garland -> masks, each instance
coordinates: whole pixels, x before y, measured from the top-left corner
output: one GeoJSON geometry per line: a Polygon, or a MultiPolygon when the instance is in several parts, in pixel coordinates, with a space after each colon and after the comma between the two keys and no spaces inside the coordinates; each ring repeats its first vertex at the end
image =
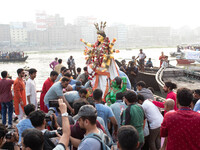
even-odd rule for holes
{"type": "Polygon", "coordinates": [[[99,41],[98,41],[94,44],[92,49],[88,49],[87,46],[85,50],[84,49],[85,60],[86,58],[86,63],[87,65],[91,65],[91,67],[93,70],[91,77],[88,78],[91,79],[96,75],[96,69],[101,68],[99,67],[105,68],[104,71],[108,69],[112,58],[115,58],[111,55],[115,52],[118,53],[119,51],[120,50],[116,50],[112,49],[113,46],[116,39],[113,39],[112,43],[110,43],[110,41],[108,37],[106,37],[101,45],[99,41]]]}

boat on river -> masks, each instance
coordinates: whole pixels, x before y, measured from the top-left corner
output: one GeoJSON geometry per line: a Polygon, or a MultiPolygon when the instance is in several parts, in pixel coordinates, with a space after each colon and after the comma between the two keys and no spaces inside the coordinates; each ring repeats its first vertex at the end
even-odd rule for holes
{"type": "Polygon", "coordinates": [[[187,44],[182,44],[177,46],[177,51],[173,52],[170,52],[170,56],[173,57],[178,57],[182,55],[182,53],[184,53],[186,51],[199,51],[200,49],[200,44],[189,44],[191,45],[187,44]]]}
{"type": "Polygon", "coordinates": [[[188,65],[195,62],[195,60],[183,59],[176,59],[177,63],[177,64],[182,65],[188,65]]]}
{"type": "Polygon", "coordinates": [[[176,57],[177,63],[178,64],[190,64],[196,62],[194,61],[200,62],[200,51],[188,50],[184,50],[186,51],[182,51],[180,56],[178,56],[176,57]]]}
{"type": "Polygon", "coordinates": [[[26,57],[12,58],[4,57],[6,58],[0,58],[0,62],[25,62],[27,60],[28,56],[24,56],[26,57]]]}

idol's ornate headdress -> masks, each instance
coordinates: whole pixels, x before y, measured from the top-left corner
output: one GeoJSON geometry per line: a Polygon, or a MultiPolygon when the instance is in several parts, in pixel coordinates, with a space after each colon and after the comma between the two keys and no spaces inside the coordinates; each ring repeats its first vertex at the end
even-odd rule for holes
{"type": "Polygon", "coordinates": [[[103,36],[104,37],[106,37],[105,31],[106,23],[105,21],[103,24],[102,20],[100,25],[100,27],[98,23],[94,24],[97,30],[97,34],[99,34],[103,36]]]}

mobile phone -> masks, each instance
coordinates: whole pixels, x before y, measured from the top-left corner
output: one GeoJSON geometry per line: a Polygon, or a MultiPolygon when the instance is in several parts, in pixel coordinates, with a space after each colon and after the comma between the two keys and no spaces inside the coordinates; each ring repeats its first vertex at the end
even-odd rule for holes
{"type": "Polygon", "coordinates": [[[54,107],[58,108],[59,106],[58,100],[49,100],[49,107],[54,107]]]}

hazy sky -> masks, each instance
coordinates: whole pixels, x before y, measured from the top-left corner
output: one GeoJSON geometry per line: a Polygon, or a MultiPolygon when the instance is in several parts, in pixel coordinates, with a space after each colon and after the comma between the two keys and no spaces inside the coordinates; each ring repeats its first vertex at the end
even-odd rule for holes
{"type": "Polygon", "coordinates": [[[73,20],[78,16],[93,16],[104,21],[107,21],[109,25],[115,22],[120,22],[126,24],[132,24],[146,26],[169,26],[177,28],[181,27],[186,25],[192,28],[200,26],[200,20],[199,22],[200,14],[200,10],[199,8],[200,4],[200,0],[102,0],[98,1],[94,0],[0,0],[0,23],[6,23],[20,21],[35,21],[35,12],[43,10],[48,14],[55,14],[57,13],[64,17],[66,23],[73,23],[73,20]]]}

